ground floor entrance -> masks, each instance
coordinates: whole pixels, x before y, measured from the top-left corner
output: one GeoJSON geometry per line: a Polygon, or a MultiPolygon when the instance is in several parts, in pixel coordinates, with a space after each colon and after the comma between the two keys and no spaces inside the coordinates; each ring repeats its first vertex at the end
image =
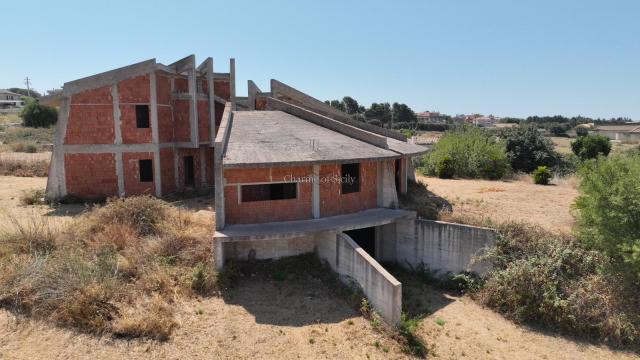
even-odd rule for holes
{"type": "Polygon", "coordinates": [[[352,239],[373,258],[377,257],[376,256],[376,227],[367,227],[363,228],[345,231],[343,232],[347,235],[352,239]]]}

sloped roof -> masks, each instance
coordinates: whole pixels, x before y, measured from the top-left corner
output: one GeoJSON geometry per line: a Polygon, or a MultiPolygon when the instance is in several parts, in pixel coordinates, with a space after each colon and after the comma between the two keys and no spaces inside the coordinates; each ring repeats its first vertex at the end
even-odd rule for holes
{"type": "Polygon", "coordinates": [[[605,125],[597,126],[595,130],[598,131],[610,131],[621,132],[640,133],[640,124],[636,123],[632,124],[616,125],[605,125]]]}
{"type": "Polygon", "coordinates": [[[326,128],[282,111],[234,111],[231,129],[223,162],[225,168],[261,167],[295,165],[295,166],[324,163],[343,163],[370,160],[375,160],[399,158],[401,154],[391,149],[402,150],[402,146],[417,146],[389,138],[389,149],[385,149],[326,128]]]}

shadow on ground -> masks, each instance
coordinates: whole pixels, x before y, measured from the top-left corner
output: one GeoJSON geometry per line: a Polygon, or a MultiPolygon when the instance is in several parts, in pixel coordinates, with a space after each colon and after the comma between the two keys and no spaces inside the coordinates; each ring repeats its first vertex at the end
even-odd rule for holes
{"type": "Polygon", "coordinates": [[[427,185],[421,182],[408,181],[407,194],[400,194],[399,198],[401,207],[405,209],[416,211],[418,216],[425,219],[436,220],[440,212],[452,212],[452,206],[450,202],[428,190],[427,185]]]}
{"type": "Polygon", "coordinates": [[[240,275],[234,280],[231,288],[224,292],[223,297],[226,303],[241,306],[254,316],[257,323],[285,326],[303,326],[320,323],[337,323],[360,315],[356,308],[362,297],[355,291],[342,284],[328,268],[323,267],[314,255],[303,255],[274,261],[264,261],[246,262],[234,264],[240,275]]]}

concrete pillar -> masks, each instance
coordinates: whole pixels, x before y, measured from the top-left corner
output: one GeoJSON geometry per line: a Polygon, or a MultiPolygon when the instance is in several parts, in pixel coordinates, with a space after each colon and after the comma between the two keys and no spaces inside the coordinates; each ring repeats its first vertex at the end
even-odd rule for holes
{"type": "Polygon", "coordinates": [[[215,112],[215,100],[214,77],[214,66],[212,58],[208,58],[206,68],[206,75],[208,87],[209,114],[209,128],[210,132],[209,136],[210,140],[210,146],[214,146],[216,133],[215,112]]]}
{"type": "Polygon", "coordinates": [[[122,144],[121,118],[121,113],[119,107],[119,95],[117,83],[114,83],[111,88],[111,92],[113,104],[114,132],[115,130],[115,144],[122,144]]]}
{"type": "MultiPolygon", "coordinates": [[[[118,193],[120,197],[124,197],[126,194],[125,195],[124,174],[123,153],[120,151],[115,154],[116,163],[117,181],[118,189],[118,193]]],[[[154,176],[155,178],[155,173],[154,176]]]]}
{"type": "Polygon", "coordinates": [[[313,218],[321,218],[320,209],[320,186],[319,182],[320,170],[320,165],[313,165],[313,169],[312,196],[312,202],[313,218]]]}
{"type": "MultiPolygon", "coordinates": [[[[224,229],[225,223],[225,212],[224,185],[224,177],[222,163],[222,159],[218,157],[218,154],[215,154],[214,162],[215,196],[215,222],[216,230],[220,230],[224,229]]],[[[215,149],[216,152],[220,149],[215,149]]]]}
{"type": "Polygon", "coordinates": [[[224,265],[225,258],[224,257],[224,245],[223,241],[219,238],[214,238],[213,243],[213,249],[216,269],[220,270],[223,269],[224,265]]]}
{"type": "Polygon", "coordinates": [[[232,104],[232,110],[236,111],[236,105],[235,96],[236,98],[235,82],[236,78],[235,73],[235,59],[231,57],[230,62],[230,100],[232,104]]]}
{"type": "Polygon", "coordinates": [[[190,137],[193,148],[199,146],[198,120],[197,103],[198,96],[197,95],[197,86],[196,71],[194,67],[191,67],[188,71],[188,86],[190,98],[190,110],[189,114],[190,126],[190,137]]]}

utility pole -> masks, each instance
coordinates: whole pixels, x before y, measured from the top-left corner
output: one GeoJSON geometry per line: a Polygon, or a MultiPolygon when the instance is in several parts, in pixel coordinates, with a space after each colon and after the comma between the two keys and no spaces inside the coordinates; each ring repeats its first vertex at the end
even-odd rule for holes
{"type": "Polygon", "coordinates": [[[28,76],[25,79],[25,84],[27,88],[28,95],[30,98],[30,80],[28,76]]]}

